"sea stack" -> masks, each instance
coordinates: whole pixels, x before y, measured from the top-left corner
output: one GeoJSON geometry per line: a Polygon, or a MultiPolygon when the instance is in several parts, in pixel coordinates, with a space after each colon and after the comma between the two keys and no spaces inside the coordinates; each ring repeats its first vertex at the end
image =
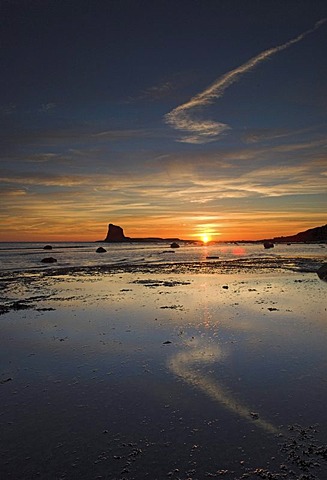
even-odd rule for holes
{"type": "Polygon", "coordinates": [[[104,242],[125,242],[130,240],[130,238],[125,236],[123,230],[120,226],[112,225],[114,224],[109,224],[108,228],[108,232],[104,242]]]}

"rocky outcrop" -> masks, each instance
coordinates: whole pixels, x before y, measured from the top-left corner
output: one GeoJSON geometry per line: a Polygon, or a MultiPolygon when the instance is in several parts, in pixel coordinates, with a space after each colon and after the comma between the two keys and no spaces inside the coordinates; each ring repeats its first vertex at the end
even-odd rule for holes
{"type": "Polygon", "coordinates": [[[108,232],[104,242],[123,242],[130,241],[130,238],[125,236],[123,230],[120,226],[112,225],[114,224],[109,224],[108,228],[108,232]]]}

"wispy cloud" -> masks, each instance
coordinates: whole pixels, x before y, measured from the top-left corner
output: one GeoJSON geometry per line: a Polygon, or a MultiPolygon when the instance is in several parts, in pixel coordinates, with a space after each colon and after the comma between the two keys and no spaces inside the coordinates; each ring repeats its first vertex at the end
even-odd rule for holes
{"type": "Polygon", "coordinates": [[[174,85],[171,81],[166,81],[162,83],[161,84],[150,87],[146,90],[143,93],[140,97],[141,98],[149,98],[153,100],[158,100],[170,96],[176,87],[174,85]]]}
{"type": "Polygon", "coordinates": [[[242,65],[218,78],[213,84],[192,98],[187,102],[177,107],[164,116],[165,122],[176,129],[186,133],[186,135],[179,139],[180,142],[191,143],[206,143],[214,141],[222,134],[231,128],[229,125],[212,120],[205,120],[192,116],[191,113],[194,109],[212,104],[215,100],[223,96],[226,89],[239,80],[246,73],[253,69],[265,60],[299,42],[309,34],[316,30],[327,21],[326,17],[316,23],[315,26],[281,45],[265,50],[242,65]]]}
{"type": "Polygon", "coordinates": [[[0,106],[0,114],[7,116],[8,115],[12,115],[16,110],[16,105],[11,104],[9,105],[0,106]]]}
{"type": "Polygon", "coordinates": [[[41,112],[46,113],[50,111],[55,109],[57,105],[53,102],[47,102],[49,103],[42,104],[39,110],[41,112]]]}

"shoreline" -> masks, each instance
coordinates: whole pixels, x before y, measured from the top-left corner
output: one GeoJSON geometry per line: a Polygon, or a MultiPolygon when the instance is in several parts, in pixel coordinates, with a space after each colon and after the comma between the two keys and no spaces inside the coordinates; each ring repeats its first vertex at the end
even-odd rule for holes
{"type": "Polygon", "coordinates": [[[29,273],[33,274],[38,272],[51,274],[60,273],[62,274],[74,272],[99,272],[108,273],[118,271],[134,272],[151,270],[157,270],[164,273],[168,269],[174,268],[177,273],[185,273],[188,271],[195,273],[204,269],[210,270],[221,273],[228,272],[228,268],[233,269],[257,269],[258,271],[268,269],[282,269],[315,273],[326,259],[322,257],[291,257],[293,256],[285,257],[271,256],[270,255],[259,257],[248,257],[224,260],[219,260],[214,257],[199,261],[160,262],[150,263],[128,263],[120,262],[104,264],[56,266],[52,264],[51,266],[41,265],[28,268],[9,269],[0,271],[0,279],[8,273],[16,274],[29,273]],[[308,265],[302,269],[303,265],[308,265]]]}
{"type": "Polygon", "coordinates": [[[31,308],[29,298],[18,299],[18,297],[13,301],[6,297],[6,291],[28,287],[33,288],[33,284],[39,285],[43,281],[59,277],[66,278],[73,277],[79,280],[91,277],[99,278],[103,276],[134,275],[144,275],[167,276],[204,275],[228,277],[233,276],[268,276],[272,277],[290,274],[316,274],[322,264],[321,259],[304,258],[250,258],[222,261],[211,261],[158,264],[122,264],[55,267],[46,267],[21,271],[9,270],[0,273],[0,315],[7,313],[11,310],[21,310],[31,308]]]}

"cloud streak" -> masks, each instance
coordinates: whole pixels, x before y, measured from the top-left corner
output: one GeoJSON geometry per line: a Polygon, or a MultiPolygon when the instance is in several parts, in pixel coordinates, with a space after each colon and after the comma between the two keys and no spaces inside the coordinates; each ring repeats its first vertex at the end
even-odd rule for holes
{"type": "Polygon", "coordinates": [[[223,96],[225,90],[240,79],[243,75],[274,55],[282,51],[299,42],[322,26],[327,21],[327,17],[319,21],[310,29],[281,45],[267,49],[235,69],[228,72],[220,77],[210,86],[192,98],[187,102],[177,107],[170,112],[166,114],[164,118],[166,123],[176,129],[188,134],[179,139],[180,142],[198,144],[211,142],[215,140],[224,132],[230,129],[230,125],[212,120],[204,120],[190,116],[190,112],[194,109],[212,104],[215,100],[223,96]]]}
{"type": "Polygon", "coordinates": [[[169,360],[168,365],[172,372],[177,376],[181,378],[186,382],[202,391],[208,396],[235,414],[238,415],[269,433],[277,434],[279,431],[273,424],[261,418],[257,418],[246,405],[237,400],[232,393],[225,388],[218,382],[199,370],[199,365],[203,365],[212,364],[223,359],[223,353],[220,349],[211,347],[203,348],[199,347],[193,350],[176,354],[169,360]]]}

